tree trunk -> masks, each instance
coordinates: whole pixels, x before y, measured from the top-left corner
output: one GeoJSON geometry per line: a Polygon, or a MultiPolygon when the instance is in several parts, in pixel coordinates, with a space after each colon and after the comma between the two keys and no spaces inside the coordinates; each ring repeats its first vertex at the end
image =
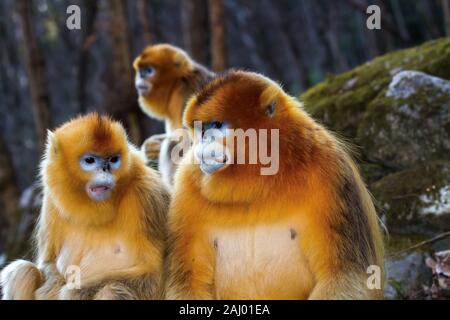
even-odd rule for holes
{"type": "Polygon", "coordinates": [[[115,118],[122,120],[130,135],[131,141],[136,144],[141,143],[141,129],[137,120],[137,113],[139,110],[137,103],[137,95],[134,87],[131,50],[130,36],[128,22],[126,18],[126,7],[123,0],[109,0],[110,10],[110,33],[112,37],[112,53],[109,73],[106,81],[107,85],[107,89],[105,105],[105,110],[115,118]]]}
{"type": "Polygon", "coordinates": [[[427,37],[428,38],[435,38],[440,37],[440,33],[438,24],[440,23],[435,18],[433,14],[433,3],[429,1],[419,1],[419,9],[422,14],[426,27],[427,33],[426,31],[427,37]]]}
{"type": "Polygon", "coordinates": [[[445,27],[446,36],[449,37],[450,37],[450,4],[448,0],[441,0],[443,15],[444,15],[445,27]]]}
{"type": "Polygon", "coordinates": [[[33,24],[32,7],[31,1],[27,0],[18,0],[18,11],[22,25],[23,33],[25,59],[33,105],[32,109],[38,143],[38,148],[41,153],[44,149],[47,129],[51,127],[51,120],[49,110],[50,100],[45,73],[45,64],[42,53],[40,49],[34,33],[35,28],[33,24]]]}
{"type": "MultiPolygon", "coordinates": [[[[387,9],[386,8],[385,4],[383,2],[379,2],[379,5],[381,9],[381,20],[382,30],[384,30],[391,35],[392,35],[402,40],[403,41],[408,40],[404,38],[400,32],[398,32],[396,27],[391,21],[390,16],[387,9]]],[[[347,0],[346,2],[352,7],[356,10],[358,11],[366,17],[367,17],[366,11],[368,6],[360,0],[347,0]]]]}
{"type": "MultiPolygon", "coordinates": [[[[0,204],[2,208],[0,211],[0,240],[7,239],[9,234],[16,226],[20,218],[19,204],[20,192],[15,177],[11,159],[4,140],[0,137],[0,204]]],[[[0,254],[4,245],[6,244],[0,242],[0,254]]]]}
{"type": "Polygon", "coordinates": [[[154,42],[154,38],[152,32],[150,23],[149,18],[149,14],[150,6],[148,0],[138,0],[137,2],[137,6],[138,18],[142,31],[143,37],[146,44],[147,45],[148,45],[154,42]]]}
{"type": "Polygon", "coordinates": [[[79,111],[84,114],[87,110],[86,88],[86,84],[88,77],[89,55],[90,49],[95,39],[95,22],[98,10],[97,2],[89,0],[83,0],[83,6],[85,15],[82,27],[83,27],[82,34],[81,47],[79,59],[78,90],[79,111]]]}
{"type": "Polygon", "coordinates": [[[403,39],[407,41],[411,39],[404,17],[399,1],[392,1],[391,3],[395,19],[397,23],[398,29],[402,38],[403,39]]]}
{"type": "Polygon", "coordinates": [[[189,54],[193,57],[193,59],[202,64],[207,65],[208,63],[208,57],[206,48],[208,48],[208,36],[206,32],[207,28],[207,11],[206,0],[182,0],[182,17],[183,39],[184,45],[189,54]]]}
{"type": "Polygon", "coordinates": [[[339,73],[348,70],[349,68],[346,58],[340,45],[339,37],[344,33],[342,29],[341,18],[339,7],[335,0],[329,3],[330,8],[328,10],[328,23],[329,27],[326,33],[326,37],[334,63],[334,70],[339,73]]]}
{"type": "Polygon", "coordinates": [[[212,66],[213,70],[218,72],[223,71],[227,68],[227,58],[226,41],[225,34],[224,11],[223,0],[208,0],[210,22],[211,38],[211,48],[212,66]]]}

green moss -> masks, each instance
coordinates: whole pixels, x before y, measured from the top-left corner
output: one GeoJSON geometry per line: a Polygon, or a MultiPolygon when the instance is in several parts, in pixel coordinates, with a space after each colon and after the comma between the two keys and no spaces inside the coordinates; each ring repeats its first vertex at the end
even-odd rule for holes
{"type": "Polygon", "coordinates": [[[421,165],[414,168],[391,174],[372,184],[370,188],[375,199],[378,207],[383,213],[389,232],[399,234],[406,234],[413,233],[431,235],[435,232],[439,231],[446,230],[450,224],[450,210],[446,204],[447,199],[442,199],[442,190],[450,187],[450,162],[446,161],[435,161],[425,165],[421,165]]]}
{"type": "Polygon", "coordinates": [[[446,38],[428,42],[420,46],[387,54],[340,75],[330,75],[324,81],[305,92],[300,98],[304,102],[306,110],[329,127],[351,138],[356,136],[358,126],[369,103],[390,83],[394,71],[405,70],[416,70],[446,79],[450,79],[450,38],[446,38]]]}
{"type": "MultiPolygon", "coordinates": [[[[402,234],[400,235],[390,234],[384,237],[384,242],[385,248],[387,255],[394,254],[406,249],[410,248],[418,243],[428,239],[429,238],[421,234],[402,234]]],[[[431,246],[423,246],[415,250],[417,251],[426,252],[431,246]]]]}
{"type": "Polygon", "coordinates": [[[450,160],[450,120],[448,116],[450,112],[450,92],[443,92],[436,86],[428,85],[422,87],[417,91],[406,98],[392,97],[386,97],[386,88],[370,103],[358,128],[356,142],[363,147],[365,157],[373,162],[380,163],[388,167],[399,169],[407,168],[419,163],[442,159],[450,160]]]}

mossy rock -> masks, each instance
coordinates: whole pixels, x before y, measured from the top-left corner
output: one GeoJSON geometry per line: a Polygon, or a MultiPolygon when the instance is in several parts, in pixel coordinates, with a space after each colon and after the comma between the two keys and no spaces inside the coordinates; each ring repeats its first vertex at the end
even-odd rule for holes
{"type": "Polygon", "coordinates": [[[363,147],[365,157],[371,162],[380,163],[385,166],[397,169],[404,169],[417,164],[439,159],[450,160],[450,81],[428,75],[421,72],[411,71],[402,71],[395,76],[387,89],[383,90],[370,104],[359,127],[356,142],[363,147]]]}
{"type": "Polygon", "coordinates": [[[327,79],[305,92],[300,98],[304,103],[306,110],[315,118],[320,120],[330,128],[350,138],[355,138],[359,124],[370,102],[375,99],[382,90],[386,89],[394,75],[403,70],[415,70],[446,79],[450,79],[450,38],[445,38],[428,42],[420,46],[383,55],[352,70],[339,75],[329,75],[327,79]]]}
{"type": "Polygon", "coordinates": [[[388,175],[371,185],[371,190],[376,200],[377,205],[382,212],[389,232],[399,234],[415,233],[427,235],[432,235],[436,232],[448,230],[450,225],[450,161],[435,161],[428,164],[420,165],[416,167],[388,175]]]}

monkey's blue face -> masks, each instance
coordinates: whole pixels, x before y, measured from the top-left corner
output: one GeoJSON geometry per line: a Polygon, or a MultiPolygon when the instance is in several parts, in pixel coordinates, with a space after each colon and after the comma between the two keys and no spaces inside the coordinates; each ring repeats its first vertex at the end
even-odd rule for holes
{"type": "Polygon", "coordinates": [[[226,122],[212,121],[210,122],[202,123],[201,126],[194,124],[195,135],[194,140],[195,145],[194,150],[194,154],[200,165],[200,169],[206,174],[212,174],[217,171],[223,169],[227,166],[230,159],[229,151],[224,143],[227,134],[227,130],[231,126],[226,122]]]}
{"type": "Polygon", "coordinates": [[[145,95],[149,93],[152,87],[150,80],[155,74],[156,72],[155,67],[148,65],[145,66],[141,66],[136,73],[135,85],[139,95],[141,96],[145,95]]]}
{"type": "Polygon", "coordinates": [[[110,197],[116,182],[116,179],[113,172],[121,167],[121,155],[115,155],[104,157],[92,154],[84,154],[80,160],[80,168],[84,171],[92,174],[90,179],[86,186],[86,192],[91,199],[95,201],[102,201],[106,200],[110,197]]]}

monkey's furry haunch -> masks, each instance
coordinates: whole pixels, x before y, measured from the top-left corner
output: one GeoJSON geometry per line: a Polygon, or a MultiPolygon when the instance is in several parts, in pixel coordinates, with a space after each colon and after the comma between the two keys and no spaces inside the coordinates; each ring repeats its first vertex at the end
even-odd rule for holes
{"type": "Polygon", "coordinates": [[[165,121],[166,133],[152,136],[144,142],[143,149],[149,160],[158,159],[163,181],[171,188],[173,182],[173,177],[176,167],[170,156],[171,152],[179,137],[172,137],[173,131],[182,127],[182,115],[188,98],[192,95],[202,82],[209,80],[213,77],[213,73],[206,68],[192,60],[186,52],[168,44],[159,44],[146,47],[141,54],[136,58],[133,64],[136,74],[135,84],[139,95],[139,103],[142,110],[150,116],[165,121]]]}
{"type": "MultiPolygon", "coordinates": [[[[203,128],[214,128],[223,134],[222,138],[205,139],[201,133],[180,166],[175,178],[175,187],[169,215],[169,265],[168,298],[207,299],[368,299],[382,298],[384,277],[383,247],[376,213],[370,196],[354,163],[343,144],[306,114],[297,100],[287,95],[277,84],[258,74],[240,71],[232,71],[213,80],[189,100],[184,116],[185,126],[194,128],[194,121],[202,121],[203,128]],[[238,154],[238,145],[224,153],[224,146],[229,147],[230,131],[225,129],[279,129],[279,169],[275,175],[261,175],[262,163],[238,164],[227,157],[238,154]],[[368,268],[379,271],[377,282],[369,282],[368,268]],[[209,159],[196,153],[203,149],[213,150],[209,159]],[[196,156],[200,164],[193,163],[196,156]]],[[[274,144],[269,142],[269,149],[274,150],[274,144]]]]}
{"type": "Polygon", "coordinates": [[[53,133],[49,132],[46,154],[41,167],[42,181],[44,188],[43,204],[37,228],[37,265],[21,260],[12,263],[1,272],[1,280],[5,299],[143,299],[161,298],[163,293],[163,255],[166,232],[166,219],[169,197],[156,172],[146,166],[138,151],[128,141],[123,127],[118,123],[95,113],[69,121],[53,133]],[[69,283],[68,277],[72,277],[73,282],[69,283]]]}

